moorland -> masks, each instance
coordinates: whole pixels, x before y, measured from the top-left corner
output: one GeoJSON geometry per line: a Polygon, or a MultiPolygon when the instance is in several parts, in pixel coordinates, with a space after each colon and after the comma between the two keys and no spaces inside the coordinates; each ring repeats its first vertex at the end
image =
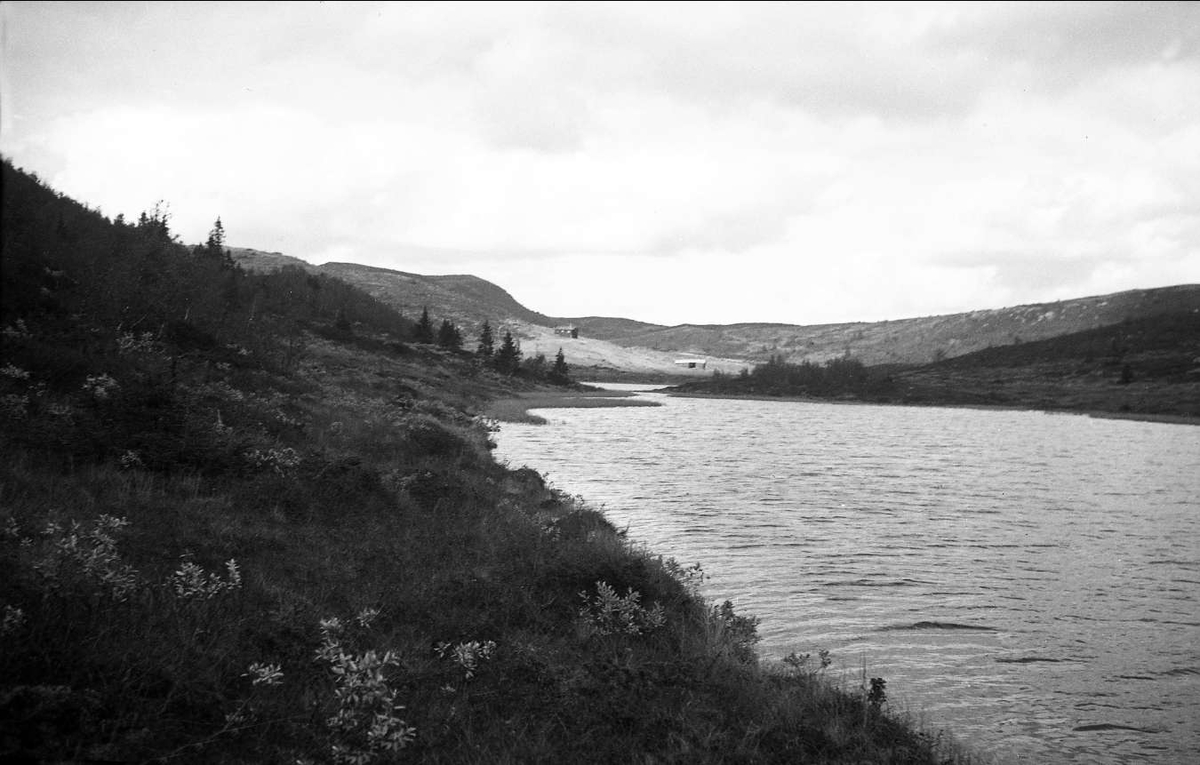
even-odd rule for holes
{"type": "Polygon", "coordinates": [[[394,309],[411,308],[433,301],[458,323],[471,329],[488,320],[512,333],[525,347],[568,352],[579,380],[676,384],[680,394],[831,399],[881,403],[1038,409],[1186,422],[1200,419],[1200,285],[1181,285],[955,314],[888,321],[813,325],[754,324],[661,326],[629,319],[597,317],[550,317],[526,308],[500,287],[473,276],[427,276],[339,262],[316,266],[279,254],[235,249],[236,260],[249,270],[269,271],[286,265],[347,280],[394,309]],[[566,325],[577,329],[579,337],[561,337],[553,329],[566,325]],[[691,370],[676,363],[680,358],[701,359],[704,364],[691,370]]]}
{"type": "Polygon", "coordinates": [[[884,678],[832,676],[827,655],[794,655],[772,664],[755,654],[757,617],[702,598],[703,570],[635,545],[585,501],[548,485],[536,471],[500,464],[493,455],[496,422],[482,415],[490,401],[527,394],[578,390],[568,355],[523,354],[508,331],[487,340],[433,302],[405,313],[337,276],[294,266],[252,271],[236,263],[218,218],[204,244],[180,243],[163,208],[111,219],[4,161],[0,354],[0,758],[7,762],[419,762],[940,763],[970,759],[943,732],[922,730],[888,703],[884,678]]]}

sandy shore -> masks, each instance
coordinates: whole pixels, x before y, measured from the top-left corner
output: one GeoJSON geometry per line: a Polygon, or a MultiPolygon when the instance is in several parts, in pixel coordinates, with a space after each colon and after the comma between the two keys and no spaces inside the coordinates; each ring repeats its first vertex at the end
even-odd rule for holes
{"type": "Polygon", "coordinates": [[[632,393],[621,391],[596,390],[596,391],[575,391],[563,392],[543,391],[527,393],[518,397],[499,399],[488,405],[485,415],[503,422],[516,422],[536,424],[545,424],[545,419],[528,413],[532,409],[571,408],[606,408],[652,406],[660,406],[661,403],[634,397],[632,393]]]}

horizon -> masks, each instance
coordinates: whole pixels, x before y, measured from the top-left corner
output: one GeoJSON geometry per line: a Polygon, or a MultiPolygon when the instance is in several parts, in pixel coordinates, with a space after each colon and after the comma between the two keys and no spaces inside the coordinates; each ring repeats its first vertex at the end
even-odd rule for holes
{"type": "MultiPolygon", "coordinates": [[[[1026,307],[1049,305],[1056,303],[1106,298],[1125,293],[1200,287],[1200,283],[1185,283],[1165,285],[1159,287],[1141,288],[1136,287],[1109,293],[1072,296],[1052,301],[1013,304],[988,308],[979,308],[943,314],[927,314],[887,318],[876,320],[852,320],[811,324],[796,324],[783,322],[737,321],[722,323],[683,322],[675,324],[659,324],[628,316],[589,314],[566,314],[556,315],[548,314],[518,299],[502,284],[483,279],[489,283],[503,290],[525,309],[555,320],[618,319],[671,328],[683,326],[697,326],[702,327],[715,326],[760,325],[788,327],[816,327],[829,325],[886,323],[945,317],[989,311],[1000,311],[1026,307]]],[[[320,264],[308,263],[318,268],[330,265],[352,265],[426,278],[466,277],[484,279],[474,274],[460,273],[424,274],[394,268],[342,261],[330,261],[320,264]]],[[[246,250],[267,255],[293,257],[278,251],[267,251],[236,245],[229,248],[236,250],[246,250]]]]}
{"type": "Polygon", "coordinates": [[[870,323],[998,309],[1200,283],[1200,9],[1196,3],[770,5],[570,4],[68,3],[6,2],[1,5],[0,153],[57,190],[110,216],[132,217],[165,201],[175,233],[188,243],[202,242],[218,216],[231,240],[314,263],[347,262],[425,275],[471,274],[501,287],[522,304],[548,316],[625,318],[661,325],[870,323]]]}

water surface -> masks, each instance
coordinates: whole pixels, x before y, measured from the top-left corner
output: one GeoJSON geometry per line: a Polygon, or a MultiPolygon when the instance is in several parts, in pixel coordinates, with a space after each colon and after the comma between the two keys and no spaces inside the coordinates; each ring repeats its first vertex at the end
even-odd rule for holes
{"type": "Polygon", "coordinates": [[[665,404],[654,408],[538,410],[547,426],[504,424],[498,438],[499,458],[542,471],[559,489],[582,495],[655,552],[704,566],[708,598],[733,600],[740,611],[760,617],[761,654],[772,657],[830,649],[847,683],[858,685],[863,675],[886,678],[891,701],[1004,762],[1200,763],[1200,427],[1031,412],[675,398],[643,392],[665,404]]]}

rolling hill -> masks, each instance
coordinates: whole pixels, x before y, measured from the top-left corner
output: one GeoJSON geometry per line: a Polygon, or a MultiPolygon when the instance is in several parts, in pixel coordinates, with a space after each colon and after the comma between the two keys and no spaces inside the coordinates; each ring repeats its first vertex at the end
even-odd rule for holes
{"type": "Polygon", "coordinates": [[[1171,287],[1129,291],[1114,294],[956,314],[867,323],[847,323],[806,326],[771,324],[699,325],[625,327],[610,320],[575,320],[583,332],[615,343],[694,353],[741,357],[763,361],[775,354],[792,363],[817,362],[849,355],[868,365],[893,363],[917,364],[964,355],[978,350],[1052,338],[1144,318],[1200,309],[1200,284],[1171,287]]]}
{"type": "MultiPolygon", "coordinates": [[[[617,344],[584,332],[576,339],[555,334],[555,326],[576,323],[571,320],[549,317],[526,308],[499,286],[471,275],[429,276],[347,263],[331,263],[315,266],[285,255],[242,248],[230,248],[235,261],[249,270],[270,271],[290,266],[339,278],[362,289],[370,295],[414,318],[427,306],[435,322],[447,318],[461,328],[472,347],[483,322],[487,320],[498,334],[509,330],[519,342],[526,355],[543,354],[551,358],[561,346],[575,376],[580,379],[603,380],[634,378],[641,380],[668,380],[706,375],[716,370],[733,373],[750,364],[746,359],[706,357],[706,366],[695,370],[683,369],[674,363],[680,354],[665,348],[652,349],[632,344],[617,344]]],[[[628,329],[641,323],[620,319],[602,320],[611,328],[628,329]]]]}
{"type": "Polygon", "coordinates": [[[332,263],[316,266],[280,254],[234,248],[234,258],[246,268],[268,270],[290,264],[342,278],[411,316],[427,305],[441,317],[450,318],[471,336],[486,318],[495,326],[508,328],[527,345],[551,355],[562,340],[553,334],[553,327],[568,324],[579,328],[580,340],[567,340],[572,365],[640,374],[680,371],[672,362],[680,355],[702,356],[710,361],[707,370],[731,371],[778,356],[791,363],[820,362],[849,355],[867,364],[921,364],[958,357],[985,349],[1039,341],[1163,315],[1200,311],[1200,285],[1184,285],[954,314],[873,322],[802,325],[756,323],[665,326],[615,317],[551,317],[524,307],[501,287],[471,275],[427,276],[347,263],[332,263]]]}
{"type": "Polygon", "coordinates": [[[446,318],[471,330],[486,320],[495,323],[517,322],[552,327],[559,321],[524,307],[502,288],[490,282],[471,275],[423,275],[350,263],[333,262],[315,266],[302,260],[275,252],[270,253],[246,248],[231,248],[233,259],[243,267],[251,270],[268,271],[288,266],[298,267],[316,273],[325,273],[360,287],[373,296],[410,315],[417,316],[426,305],[441,318],[446,318]]]}

